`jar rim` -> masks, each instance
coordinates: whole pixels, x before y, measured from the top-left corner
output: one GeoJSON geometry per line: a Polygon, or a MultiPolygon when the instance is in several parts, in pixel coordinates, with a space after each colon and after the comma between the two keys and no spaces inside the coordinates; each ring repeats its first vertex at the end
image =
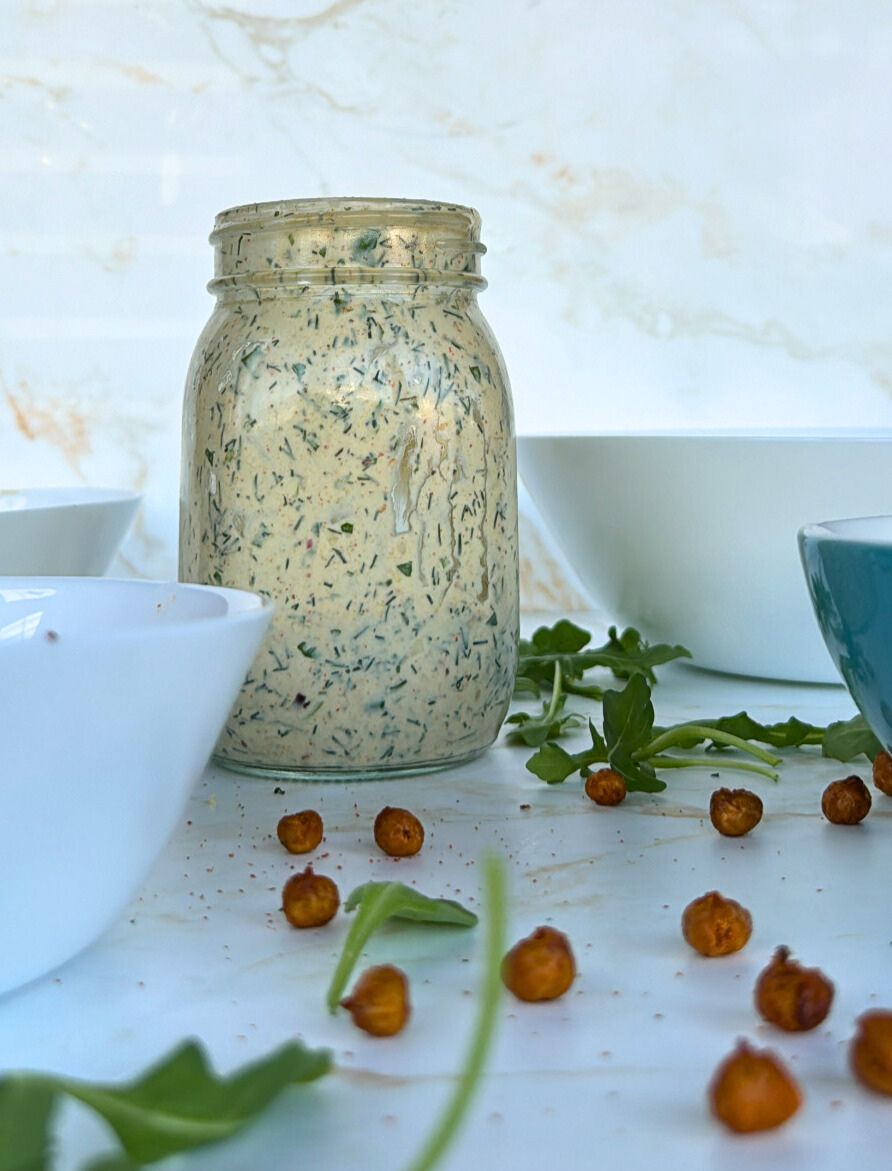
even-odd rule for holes
{"type": "Polygon", "coordinates": [[[426,199],[375,197],[314,197],[266,201],[232,206],[217,213],[210,242],[230,232],[279,226],[283,223],[296,224],[312,224],[324,219],[360,226],[379,226],[383,214],[389,223],[403,224],[421,221],[461,224],[471,240],[479,235],[481,220],[479,213],[470,206],[426,199]]]}

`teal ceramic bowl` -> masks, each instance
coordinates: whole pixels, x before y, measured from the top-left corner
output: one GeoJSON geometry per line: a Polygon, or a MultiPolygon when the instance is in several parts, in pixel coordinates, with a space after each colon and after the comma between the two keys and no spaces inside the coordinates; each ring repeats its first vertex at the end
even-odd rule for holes
{"type": "Polygon", "coordinates": [[[799,533],[799,548],[811,598],[824,641],[858,708],[886,748],[892,748],[892,515],[822,522],[804,527],[799,533]]]}

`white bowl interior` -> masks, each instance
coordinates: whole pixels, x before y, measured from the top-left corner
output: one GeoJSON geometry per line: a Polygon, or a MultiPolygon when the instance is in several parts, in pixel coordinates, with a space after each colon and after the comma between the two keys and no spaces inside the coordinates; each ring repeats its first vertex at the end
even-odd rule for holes
{"type": "Polygon", "coordinates": [[[22,642],[37,637],[67,637],[113,633],[149,634],[159,627],[224,616],[231,610],[224,591],[206,591],[189,586],[79,578],[52,580],[21,581],[0,578],[0,643],[22,642]]]}
{"type": "Polygon", "coordinates": [[[0,578],[0,708],[4,716],[4,733],[0,740],[0,922],[3,926],[0,972],[0,993],[42,974],[82,949],[110,923],[132,897],[180,819],[192,784],[205,764],[269,622],[271,606],[256,594],[196,585],[84,578],[6,578],[0,578]]]}
{"type": "Polygon", "coordinates": [[[838,675],[818,630],[799,563],[796,534],[817,516],[863,516],[892,513],[892,432],[803,430],[520,437],[517,445],[522,476],[547,525],[590,594],[613,622],[637,624],[649,638],[688,645],[697,665],[732,673],[803,681],[838,682],[838,675]]]}
{"type": "Polygon", "coordinates": [[[139,493],[120,490],[81,487],[33,489],[0,492],[0,575],[73,575],[100,576],[106,572],[133,519],[140,501],[139,493]]]}

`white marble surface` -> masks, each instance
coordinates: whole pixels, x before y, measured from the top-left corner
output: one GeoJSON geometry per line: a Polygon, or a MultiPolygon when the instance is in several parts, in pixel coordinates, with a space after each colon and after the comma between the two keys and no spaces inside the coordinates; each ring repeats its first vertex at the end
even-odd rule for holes
{"type": "Polygon", "coordinates": [[[473,203],[483,214],[490,288],[482,301],[506,352],[522,432],[661,426],[889,424],[892,363],[886,309],[892,293],[892,219],[888,211],[891,21],[876,1],[646,0],[479,0],[230,0],[2,0],[0,210],[0,486],[85,482],[139,488],[146,506],[123,552],[131,572],[165,576],[174,572],[180,399],[188,356],[211,304],[203,288],[212,268],[206,238],[215,212],[234,203],[282,196],[344,194],[424,196],[473,203]]]}
{"type": "MultiPolygon", "coordinates": [[[[276,786],[209,769],[197,787],[185,819],[140,897],[98,944],[51,976],[0,1000],[0,1068],[28,1067],[112,1080],[124,1079],[187,1035],[202,1038],[219,1069],[231,1069],[294,1036],[334,1051],[335,1072],[316,1085],[290,1093],[245,1137],[175,1165],[217,1171],[405,1168],[449,1094],[475,1019],[481,933],[418,928],[380,934],[368,945],[366,962],[397,962],[410,976],[414,1013],[404,1034],[386,1041],[370,1039],[324,1008],[324,993],[350,921],[343,913],[324,929],[299,934],[286,925],[279,910],[281,884],[303,861],[285,854],[273,835],[279,815],[312,805],[323,814],[327,836],[313,860],[347,892],[362,881],[392,877],[479,907],[480,856],[494,850],[507,861],[512,941],[546,921],[569,934],[580,974],[567,997],[547,1006],[502,1000],[496,1048],[468,1121],[441,1169],[615,1166],[637,1171],[659,1165],[705,1171],[759,1167],[779,1171],[834,1171],[856,1163],[867,1171],[888,1167],[889,1102],[860,1089],[847,1070],[847,1047],[856,1015],[890,1001],[890,931],[884,905],[892,824],[892,801],[876,793],[873,812],[860,828],[831,827],[820,815],[820,791],[849,770],[807,751],[785,753],[780,784],[752,779],[767,808],[763,823],[746,839],[721,839],[705,818],[709,793],[721,783],[741,783],[737,773],[675,772],[662,796],[634,795],[616,809],[599,809],[584,799],[578,778],[550,788],[524,770],[525,751],[500,744],[478,762],[450,772],[392,782],[276,786]],[[730,1137],[708,1116],[704,1091],[714,1069],[740,1036],[773,1049],[789,1064],[806,1093],[803,1111],[781,1132],[746,1139],[730,1137]],[[826,1023],[810,1034],[786,1035],[757,1020],[751,1000],[754,980],[780,942],[788,944],[803,963],[821,967],[836,984],[836,1002],[826,1023]],[[696,956],[680,937],[680,916],[688,901],[714,887],[740,900],[754,915],[754,935],[743,952],[717,961],[696,956]],[[371,820],[384,803],[408,804],[427,825],[427,843],[417,858],[398,862],[380,856],[371,841],[371,820]]],[[[658,720],[667,722],[747,708],[757,717],[774,720],[792,713],[820,723],[853,713],[842,687],[784,687],[718,677],[675,665],[663,669],[655,695],[658,720]]],[[[108,1146],[109,1136],[82,1109],[71,1107],[61,1116],[59,1168],[68,1171],[108,1146]]]]}

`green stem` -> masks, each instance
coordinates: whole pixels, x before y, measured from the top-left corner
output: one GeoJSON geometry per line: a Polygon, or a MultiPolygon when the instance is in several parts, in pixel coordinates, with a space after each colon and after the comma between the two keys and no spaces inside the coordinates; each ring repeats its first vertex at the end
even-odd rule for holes
{"type": "Polygon", "coordinates": [[[552,696],[548,708],[543,717],[543,722],[550,724],[553,720],[559,708],[562,695],[562,673],[560,663],[556,661],[554,669],[552,696]]]}
{"type": "Polygon", "coordinates": [[[604,689],[598,686],[594,685],[589,686],[575,683],[571,678],[563,682],[563,688],[566,693],[598,701],[603,699],[604,689]]]}
{"type": "Polygon", "coordinates": [[[730,760],[723,757],[719,759],[707,757],[683,757],[657,756],[649,758],[649,763],[656,769],[697,767],[708,768],[714,771],[727,770],[742,771],[764,776],[775,782],[779,781],[779,776],[775,771],[747,762],[730,760]]]}
{"type": "Polygon", "coordinates": [[[431,1171],[455,1136],[469,1105],[484,1068],[495,1030],[498,1006],[501,996],[501,963],[505,948],[506,901],[504,868],[498,859],[489,856],[484,863],[484,878],[487,928],[483,977],[480,992],[480,1006],[469,1050],[453,1094],[435,1127],[422,1149],[409,1166],[408,1171],[431,1171]]]}
{"type": "Polygon", "coordinates": [[[782,762],[780,758],[742,738],[730,733],[704,725],[690,724],[681,724],[668,729],[649,743],[634,752],[633,757],[637,760],[647,759],[666,748],[672,747],[685,740],[691,734],[747,753],[769,765],[776,766],[782,762]]]}

